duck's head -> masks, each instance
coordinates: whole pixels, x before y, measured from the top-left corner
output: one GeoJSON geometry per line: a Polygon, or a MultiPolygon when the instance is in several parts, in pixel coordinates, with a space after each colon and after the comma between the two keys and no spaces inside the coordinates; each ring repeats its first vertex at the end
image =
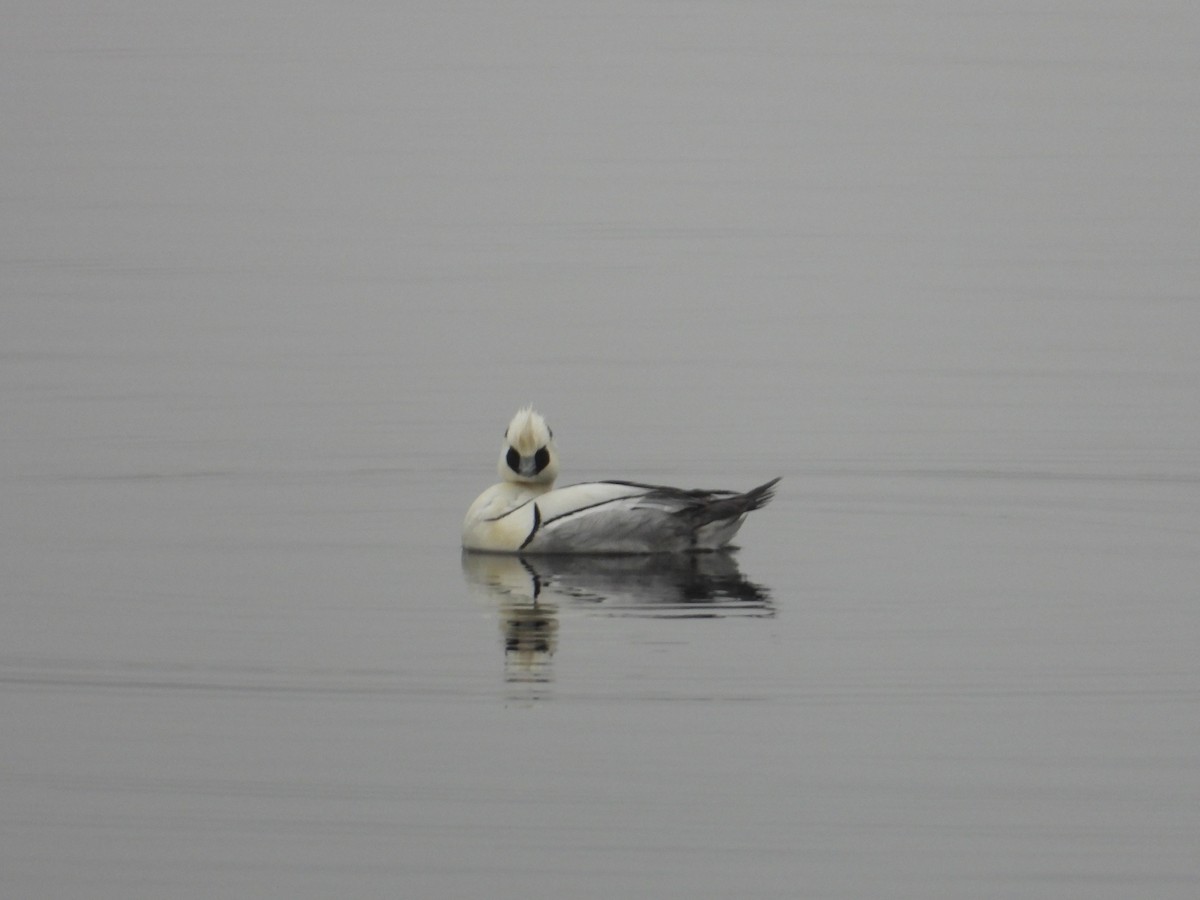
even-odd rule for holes
{"type": "Polygon", "coordinates": [[[551,486],[558,475],[558,459],[551,431],[542,416],[529,405],[515,413],[505,433],[505,439],[498,464],[498,470],[502,479],[509,482],[551,486]]]}

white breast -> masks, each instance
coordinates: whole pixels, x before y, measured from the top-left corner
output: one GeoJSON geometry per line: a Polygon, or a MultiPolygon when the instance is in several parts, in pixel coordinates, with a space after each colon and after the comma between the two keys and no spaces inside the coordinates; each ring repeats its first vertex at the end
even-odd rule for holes
{"type": "Polygon", "coordinates": [[[462,535],[463,549],[488,552],[517,552],[534,528],[537,514],[533,506],[534,499],[543,493],[518,484],[504,482],[487,489],[471,505],[464,520],[462,535]]]}

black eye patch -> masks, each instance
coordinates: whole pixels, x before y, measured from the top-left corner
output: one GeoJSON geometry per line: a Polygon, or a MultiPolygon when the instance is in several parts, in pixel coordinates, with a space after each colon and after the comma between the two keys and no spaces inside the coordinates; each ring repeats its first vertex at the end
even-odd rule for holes
{"type": "Polygon", "coordinates": [[[518,452],[515,448],[510,447],[507,452],[506,457],[506,463],[509,468],[515,472],[519,472],[520,456],[518,452]]]}
{"type": "Polygon", "coordinates": [[[535,465],[535,470],[540,473],[549,464],[550,456],[548,451],[544,446],[536,452],[534,457],[535,465]]]}

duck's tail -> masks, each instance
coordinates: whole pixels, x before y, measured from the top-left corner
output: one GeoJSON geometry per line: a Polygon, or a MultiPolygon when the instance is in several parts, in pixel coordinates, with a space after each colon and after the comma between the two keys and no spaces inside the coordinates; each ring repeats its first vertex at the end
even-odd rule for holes
{"type": "Polygon", "coordinates": [[[706,502],[701,503],[690,511],[692,550],[715,550],[726,546],[737,533],[749,512],[762,508],[772,499],[774,488],[780,479],[776,478],[741,494],[710,495],[706,502]]]}
{"type": "Polygon", "coordinates": [[[745,511],[757,510],[763,507],[773,499],[775,487],[782,478],[777,477],[742,494],[739,499],[746,502],[745,511]]]}
{"type": "Polygon", "coordinates": [[[751,511],[759,509],[766,505],[773,497],[776,484],[780,481],[778,477],[744,493],[698,491],[690,493],[690,503],[678,513],[692,520],[693,526],[722,521],[739,520],[751,511]]]}

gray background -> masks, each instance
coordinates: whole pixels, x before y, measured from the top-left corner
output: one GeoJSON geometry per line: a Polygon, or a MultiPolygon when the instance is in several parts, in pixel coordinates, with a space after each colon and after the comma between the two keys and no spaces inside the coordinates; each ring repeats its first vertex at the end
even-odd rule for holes
{"type": "Polygon", "coordinates": [[[1200,881],[1200,27],[1194,2],[902,3],[216,3],[10,3],[0,42],[0,891],[10,897],[983,897],[1194,898],[1200,881]],[[551,419],[567,482],[605,476],[734,489],[784,475],[777,500],[745,525],[736,565],[759,599],[676,598],[670,573],[549,571],[530,647],[513,641],[514,622],[530,614],[526,572],[463,565],[457,533],[467,504],[492,481],[503,425],[529,400],[551,419]]]}

